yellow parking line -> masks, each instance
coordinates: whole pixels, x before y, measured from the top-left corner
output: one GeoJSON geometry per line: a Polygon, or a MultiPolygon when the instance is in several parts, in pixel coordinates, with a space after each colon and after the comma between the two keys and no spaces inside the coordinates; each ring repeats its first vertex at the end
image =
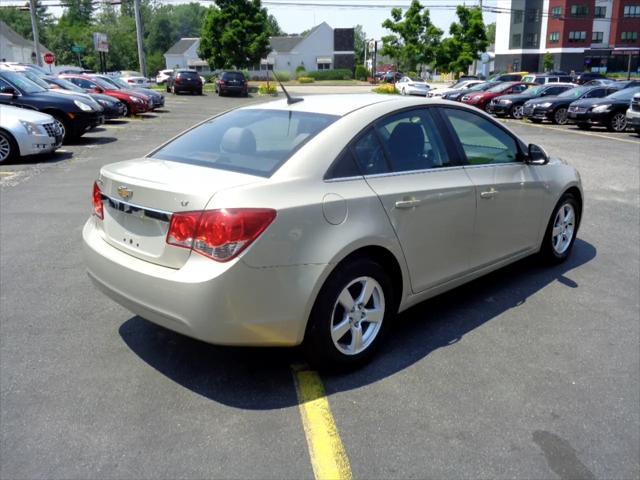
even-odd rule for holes
{"type": "MultiPolygon", "coordinates": [[[[545,125],[541,125],[532,123],[521,123],[528,126],[557,131],[567,132],[576,134],[602,138],[622,142],[636,144],[640,144],[640,142],[632,140],[627,139],[617,138],[611,136],[590,132],[563,129],[545,125]]],[[[508,120],[509,123],[516,123],[509,120],[508,120]]]]}
{"type": "Polygon", "coordinates": [[[0,176],[10,176],[15,175],[15,172],[5,171],[0,171],[0,176]]]}
{"type": "Polygon", "coordinates": [[[320,480],[330,479],[341,480],[352,480],[352,474],[348,458],[332,415],[322,382],[317,372],[310,370],[305,365],[292,365],[293,375],[296,387],[300,411],[315,479],[320,480]]]}

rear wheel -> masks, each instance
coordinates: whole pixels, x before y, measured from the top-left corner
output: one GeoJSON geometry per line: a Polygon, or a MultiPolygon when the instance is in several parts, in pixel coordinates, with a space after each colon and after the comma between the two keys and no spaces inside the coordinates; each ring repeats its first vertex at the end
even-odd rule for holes
{"type": "Polygon", "coordinates": [[[18,148],[17,144],[11,134],[0,129],[0,163],[14,160],[19,154],[18,148]]]}
{"type": "Polygon", "coordinates": [[[166,92],[169,93],[170,93],[171,90],[168,84],[166,86],[166,92]]]}
{"type": "Polygon", "coordinates": [[[576,123],[577,127],[582,130],[590,130],[592,126],[590,125],[592,124],[584,123],[576,123]]]}
{"type": "Polygon", "coordinates": [[[559,107],[554,113],[553,116],[553,120],[552,120],[554,124],[563,125],[564,125],[568,122],[567,109],[563,107],[559,107]]]}
{"type": "Polygon", "coordinates": [[[127,117],[128,116],[130,112],[129,113],[129,108],[127,104],[123,102],[124,107],[123,112],[123,117],[127,117]]]}
{"type": "Polygon", "coordinates": [[[627,122],[625,113],[617,113],[612,116],[609,121],[606,128],[610,131],[621,132],[625,131],[627,126],[627,122]]]}
{"type": "Polygon", "coordinates": [[[565,193],[560,199],[555,208],[549,221],[543,242],[541,253],[544,258],[553,263],[560,263],[567,259],[572,249],[577,233],[581,210],[581,206],[575,196],[570,193],[565,193]]]}
{"type": "Polygon", "coordinates": [[[523,105],[513,105],[510,110],[510,116],[515,119],[522,119],[523,115],[523,105]]]}
{"type": "Polygon", "coordinates": [[[374,261],[364,258],[349,261],[336,269],[323,286],[317,298],[311,313],[304,347],[310,363],[320,366],[353,366],[361,364],[369,359],[379,344],[384,330],[391,316],[395,314],[395,303],[389,277],[382,267],[374,261]]]}
{"type": "Polygon", "coordinates": [[[404,86],[401,90],[401,93],[403,96],[407,94],[406,93],[404,86]]]}

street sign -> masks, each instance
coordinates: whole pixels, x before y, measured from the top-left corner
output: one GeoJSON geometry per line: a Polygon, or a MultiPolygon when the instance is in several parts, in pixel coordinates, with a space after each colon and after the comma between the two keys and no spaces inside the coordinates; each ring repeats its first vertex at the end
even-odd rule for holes
{"type": "Polygon", "coordinates": [[[94,49],[98,52],[109,52],[108,44],[108,40],[107,35],[99,32],[94,32],[93,35],[94,49]]]}
{"type": "Polygon", "coordinates": [[[80,54],[84,53],[85,49],[83,46],[75,45],[74,44],[71,48],[72,52],[78,54],[80,54]]]}
{"type": "Polygon", "coordinates": [[[45,63],[50,65],[54,63],[55,61],[55,56],[53,53],[49,52],[45,53],[43,58],[45,63]]]}

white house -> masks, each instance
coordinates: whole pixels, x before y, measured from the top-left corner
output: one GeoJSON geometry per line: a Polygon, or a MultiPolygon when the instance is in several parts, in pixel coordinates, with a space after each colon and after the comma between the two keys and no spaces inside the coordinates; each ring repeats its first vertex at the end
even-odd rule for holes
{"type": "Polygon", "coordinates": [[[180,68],[187,68],[194,69],[200,72],[209,73],[210,69],[207,62],[199,58],[198,54],[198,50],[200,42],[200,38],[181,38],[178,42],[171,47],[164,55],[167,69],[180,68]]]}
{"type": "MultiPolygon", "coordinates": [[[[327,23],[323,22],[303,36],[292,36],[270,37],[270,44],[271,52],[248,72],[253,76],[265,76],[267,70],[286,71],[293,74],[298,66],[303,66],[308,71],[339,69],[352,69],[354,65],[354,28],[332,28],[327,23]]],[[[182,38],[164,54],[167,69],[178,68],[192,68],[202,72],[209,72],[209,67],[206,62],[199,58],[197,52],[200,41],[199,38],[182,38]]]]}
{"type": "MultiPolygon", "coordinates": [[[[0,61],[26,63],[37,63],[35,54],[33,41],[25,39],[12,29],[4,22],[0,20],[0,61]]],[[[50,50],[40,43],[39,48],[41,57],[50,50]]]]}

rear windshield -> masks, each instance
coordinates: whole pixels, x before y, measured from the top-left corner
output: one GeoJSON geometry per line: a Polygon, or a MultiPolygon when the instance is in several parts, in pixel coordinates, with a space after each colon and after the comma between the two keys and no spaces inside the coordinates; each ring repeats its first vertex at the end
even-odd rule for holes
{"type": "Polygon", "coordinates": [[[199,74],[198,76],[197,72],[186,72],[182,71],[177,73],[182,77],[192,77],[199,78],[199,74]]]}
{"type": "Polygon", "coordinates": [[[192,129],[150,155],[153,158],[200,165],[266,177],[270,177],[282,165],[304,144],[336,120],[337,116],[312,113],[259,109],[235,110],[212,119],[192,129]]]}
{"type": "Polygon", "coordinates": [[[225,80],[233,80],[244,81],[245,79],[243,74],[238,72],[226,72],[224,73],[223,73],[221,78],[225,80]]]}
{"type": "Polygon", "coordinates": [[[560,94],[559,97],[568,98],[578,98],[590,90],[590,88],[578,87],[576,88],[572,88],[560,94]]]}

